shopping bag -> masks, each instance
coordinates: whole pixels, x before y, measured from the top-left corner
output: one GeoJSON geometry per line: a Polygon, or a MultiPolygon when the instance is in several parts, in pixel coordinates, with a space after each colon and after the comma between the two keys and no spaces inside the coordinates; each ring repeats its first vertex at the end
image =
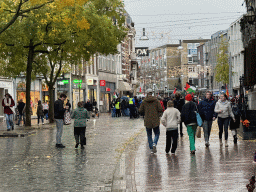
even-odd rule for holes
{"type": "Polygon", "coordinates": [[[200,127],[202,127],[203,123],[202,119],[199,113],[196,112],[197,125],[200,127]]]}
{"type": "Polygon", "coordinates": [[[70,112],[66,111],[64,115],[64,124],[67,125],[71,124],[71,117],[70,112]]]}
{"type": "Polygon", "coordinates": [[[198,127],[196,131],[196,136],[197,138],[201,138],[201,127],[198,127]]]}

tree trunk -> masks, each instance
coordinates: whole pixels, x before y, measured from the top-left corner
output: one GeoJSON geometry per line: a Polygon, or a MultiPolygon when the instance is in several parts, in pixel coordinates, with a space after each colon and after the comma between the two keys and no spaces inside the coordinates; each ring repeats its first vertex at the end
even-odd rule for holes
{"type": "Polygon", "coordinates": [[[49,86],[49,123],[54,123],[54,100],[53,89],[54,91],[53,86],[49,86]]]}
{"type": "Polygon", "coordinates": [[[30,113],[31,109],[30,111],[31,106],[30,103],[31,97],[30,99],[31,82],[32,66],[34,55],[34,49],[33,42],[31,39],[30,42],[28,57],[27,63],[26,76],[26,110],[25,108],[26,114],[26,120],[25,125],[27,126],[31,126],[31,116],[32,114],[30,113]]]}

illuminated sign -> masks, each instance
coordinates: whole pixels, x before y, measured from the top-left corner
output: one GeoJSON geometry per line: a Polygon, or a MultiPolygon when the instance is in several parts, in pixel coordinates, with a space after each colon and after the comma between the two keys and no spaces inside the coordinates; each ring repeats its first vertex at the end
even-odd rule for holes
{"type": "Polygon", "coordinates": [[[106,86],[106,81],[104,80],[100,80],[100,86],[106,86]]]}

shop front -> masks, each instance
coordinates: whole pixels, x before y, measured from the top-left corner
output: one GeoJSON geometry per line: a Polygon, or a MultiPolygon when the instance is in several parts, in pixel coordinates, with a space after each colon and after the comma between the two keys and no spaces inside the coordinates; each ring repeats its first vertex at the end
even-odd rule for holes
{"type": "Polygon", "coordinates": [[[93,79],[87,79],[88,90],[87,93],[87,98],[91,100],[89,101],[92,102],[95,100],[97,103],[97,80],[93,79]]]}
{"type": "MultiPolygon", "coordinates": [[[[7,80],[4,79],[0,80],[0,99],[1,103],[4,98],[4,96],[6,93],[10,93],[14,98],[13,91],[13,81],[11,80],[7,80]]],[[[3,107],[0,107],[0,117],[1,119],[4,115],[3,107]]]]}
{"type": "Polygon", "coordinates": [[[100,86],[100,101],[99,105],[100,109],[100,112],[106,113],[111,111],[111,107],[110,105],[113,99],[114,93],[116,88],[116,84],[112,82],[107,82],[106,81],[105,86],[100,86]]]}
{"type": "Polygon", "coordinates": [[[86,100],[84,100],[86,88],[86,84],[80,79],[78,79],[74,78],[72,81],[72,106],[74,110],[77,106],[78,102],[83,101],[83,102],[86,100]]]}
{"type": "MultiPolygon", "coordinates": [[[[30,102],[29,103],[32,109],[32,116],[36,116],[37,106],[38,106],[38,102],[41,98],[41,90],[40,92],[41,84],[41,80],[37,79],[31,83],[30,100],[30,102]]],[[[18,103],[17,102],[22,99],[24,103],[28,104],[27,103],[26,98],[26,85],[25,78],[16,78],[16,90],[17,100],[14,102],[18,103]]]]}

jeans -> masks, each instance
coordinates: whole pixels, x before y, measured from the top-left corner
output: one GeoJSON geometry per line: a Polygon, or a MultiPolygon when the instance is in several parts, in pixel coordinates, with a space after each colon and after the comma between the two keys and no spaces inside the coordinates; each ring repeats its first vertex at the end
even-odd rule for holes
{"type": "Polygon", "coordinates": [[[10,130],[13,126],[14,128],[13,119],[13,114],[5,114],[6,116],[7,129],[10,130]]]}
{"type": "Polygon", "coordinates": [[[159,126],[156,127],[152,129],[153,128],[146,128],[148,140],[150,150],[151,149],[153,149],[153,144],[154,143],[156,146],[159,139],[160,131],[159,126]],[[153,130],[155,135],[154,142],[153,142],[152,135],[152,130],[153,130]]]}
{"type": "Polygon", "coordinates": [[[86,145],[86,140],[85,133],[86,127],[74,127],[74,135],[76,142],[76,144],[86,145]]]}
{"type": "Polygon", "coordinates": [[[20,126],[20,123],[23,117],[23,122],[25,125],[25,114],[23,113],[24,114],[19,114],[18,126],[19,124],[20,126]]]}
{"type": "Polygon", "coordinates": [[[61,144],[61,138],[63,130],[63,125],[64,123],[63,119],[55,119],[56,123],[57,132],[56,133],[56,144],[61,144]]]}
{"type": "Polygon", "coordinates": [[[197,125],[187,125],[187,131],[189,136],[190,146],[190,151],[192,151],[196,150],[195,147],[195,135],[197,127],[197,125]]]}
{"type": "Polygon", "coordinates": [[[219,134],[219,139],[222,139],[223,129],[224,126],[225,137],[225,140],[228,140],[228,128],[230,119],[229,117],[225,118],[222,118],[218,117],[219,134]]]}
{"type": "Polygon", "coordinates": [[[210,121],[204,120],[203,125],[204,134],[205,142],[208,143],[209,141],[209,139],[211,131],[212,125],[212,121],[210,121]]]}
{"type": "Polygon", "coordinates": [[[38,116],[38,125],[40,121],[41,118],[43,124],[44,122],[44,116],[38,116]]]}
{"type": "Polygon", "coordinates": [[[180,122],[180,135],[183,135],[183,130],[182,132],[183,129],[182,124],[184,123],[180,122]]]}
{"type": "Polygon", "coordinates": [[[177,148],[178,133],[178,129],[176,130],[166,131],[166,152],[167,154],[170,150],[171,145],[172,146],[171,153],[175,153],[175,152],[177,148]]]}

